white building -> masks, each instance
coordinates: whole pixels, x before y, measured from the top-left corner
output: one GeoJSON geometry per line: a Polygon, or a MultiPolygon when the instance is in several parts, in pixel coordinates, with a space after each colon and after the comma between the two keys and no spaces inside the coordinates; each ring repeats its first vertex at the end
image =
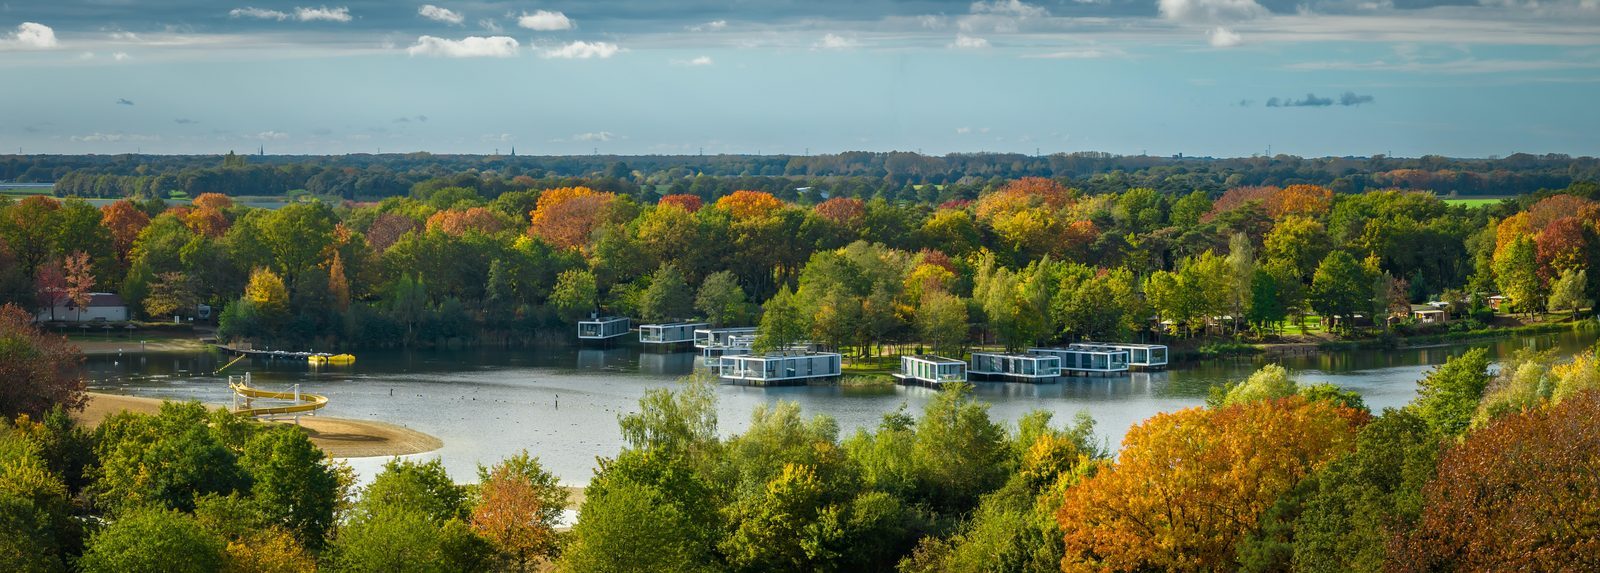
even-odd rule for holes
{"type": "Polygon", "coordinates": [[[1040,382],[1059,377],[1061,373],[1061,361],[1060,357],[1043,355],[973,352],[968,370],[969,375],[976,375],[982,379],[993,378],[1031,382],[1040,382]]]}
{"type": "Polygon", "coordinates": [[[722,356],[719,360],[719,377],[725,380],[762,385],[775,385],[805,382],[809,380],[836,377],[842,375],[842,354],[826,352],[786,352],[760,355],[743,354],[722,356]]]}
{"type": "Polygon", "coordinates": [[[594,317],[578,322],[578,336],[579,340],[595,341],[612,339],[623,336],[629,333],[631,329],[631,320],[626,317],[594,317]]]}
{"type": "Polygon", "coordinates": [[[44,308],[39,310],[36,316],[38,321],[93,322],[123,322],[128,320],[128,308],[119,295],[112,293],[90,293],[90,303],[84,308],[77,308],[70,299],[59,301],[54,308],[44,308]]]}
{"type": "Polygon", "coordinates": [[[641,343],[667,345],[695,342],[697,330],[709,325],[705,323],[681,323],[649,324],[640,326],[639,339],[641,343]]]}
{"type": "Polygon", "coordinates": [[[936,387],[946,383],[966,382],[966,363],[960,360],[932,355],[903,355],[901,359],[901,371],[891,375],[904,383],[926,385],[936,387]]]}

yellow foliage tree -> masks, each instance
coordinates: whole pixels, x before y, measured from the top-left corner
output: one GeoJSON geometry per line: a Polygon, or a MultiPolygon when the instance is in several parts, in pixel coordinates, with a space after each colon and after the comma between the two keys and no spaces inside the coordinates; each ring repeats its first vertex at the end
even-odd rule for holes
{"type": "Polygon", "coordinates": [[[258,268],[253,270],[245,290],[245,298],[251,302],[261,314],[283,314],[288,312],[288,296],[287,289],[283,280],[279,275],[266,268],[258,268]]]}

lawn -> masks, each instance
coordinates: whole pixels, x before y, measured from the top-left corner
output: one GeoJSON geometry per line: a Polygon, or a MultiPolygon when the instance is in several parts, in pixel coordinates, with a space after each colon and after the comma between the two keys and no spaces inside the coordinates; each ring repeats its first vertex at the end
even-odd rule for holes
{"type": "Polygon", "coordinates": [[[1464,198],[1444,199],[1445,203],[1451,205],[1462,205],[1471,208],[1479,208],[1498,204],[1504,198],[1500,197],[1485,197],[1483,198],[1464,198]]]}

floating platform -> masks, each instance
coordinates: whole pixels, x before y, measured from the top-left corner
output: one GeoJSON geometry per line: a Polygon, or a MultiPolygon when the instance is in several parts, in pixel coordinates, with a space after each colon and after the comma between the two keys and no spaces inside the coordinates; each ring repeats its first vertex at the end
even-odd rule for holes
{"type": "Polygon", "coordinates": [[[826,352],[782,352],[757,355],[748,354],[724,355],[719,358],[718,375],[723,380],[762,386],[803,384],[811,380],[837,377],[842,374],[842,354],[826,352]]]}
{"type": "Polygon", "coordinates": [[[918,385],[939,388],[945,384],[963,382],[967,381],[967,363],[960,360],[932,355],[903,355],[901,359],[901,371],[890,374],[901,383],[909,385],[918,385]]]}
{"type": "Polygon", "coordinates": [[[1059,357],[1047,355],[973,352],[967,372],[969,377],[978,380],[991,380],[1039,383],[1053,380],[1061,375],[1061,361],[1059,357]]]}

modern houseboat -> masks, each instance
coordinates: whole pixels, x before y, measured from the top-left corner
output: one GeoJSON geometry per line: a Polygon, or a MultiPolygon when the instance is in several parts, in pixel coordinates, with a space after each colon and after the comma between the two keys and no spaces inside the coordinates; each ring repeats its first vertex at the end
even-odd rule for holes
{"type": "Polygon", "coordinates": [[[694,342],[697,330],[708,326],[708,323],[696,323],[680,322],[678,323],[651,324],[641,325],[639,331],[639,341],[644,344],[667,345],[674,345],[694,342]]]}
{"type": "Polygon", "coordinates": [[[615,339],[626,335],[631,331],[631,320],[626,317],[617,317],[613,316],[603,317],[595,316],[578,322],[578,338],[582,341],[603,341],[615,339]]]}
{"type": "Polygon", "coordinates": [[[966,371],[967,364],[961,360],[931,355],[906,355],[901,357],[901,370],[891,375],[902,383],[923,385],[937,388],[947,383],[963,382],[967,380],[966,371]]]}
{"type": "Polygon", "coordinates": [[[1061,375],[1061,358],[1054,356],[1031,354],[1020,354],[973,352],[968,371],[969,377],[980,380],[1003,380],[1029,382],[1040,382],[1052,380],[1061,375]]]}
{"type": "Polygon", "coordinates": [[[733,328],[699,328],[694,331],[694,347],[698,349],[705,365],[709,367],[718,367],[720,356],[735,354],[749,354],[756,336],[756,327],[735,327],[733,328]]]}
{"type": "Polygon", "coordinates": [[[722,355],[718,362],[719,378],[726,380],[757,385],[771,385],[802,384],[810,380],[837,377],[842,374],[842,354],[829,352],[783,352],[779,353],[722,355]]]}
{"type": "Polygon", "coordinates": [[[1168,347],[1164,345],[1120,343],[1084,342],[1070,345],[1074,347],[1099,348],[1107,348],[1126,351],[1128,355],[1127,362],[1131,369],[1138,370],[1153,370],[1164,369],[1168,364],[1168,347]]]}
{"type": "Polygon", "coordinates": [[[1129,354],[1126,350],[1105,346],[1087,346],[1074,344],[1064,348],[1033,348],[1028,350],[1029,354],[1058,357],[1061,361],[1060,365],[1063,372],[1067,374],[1109,374],[1127,372],[1129,368],[1129,354]]]}

